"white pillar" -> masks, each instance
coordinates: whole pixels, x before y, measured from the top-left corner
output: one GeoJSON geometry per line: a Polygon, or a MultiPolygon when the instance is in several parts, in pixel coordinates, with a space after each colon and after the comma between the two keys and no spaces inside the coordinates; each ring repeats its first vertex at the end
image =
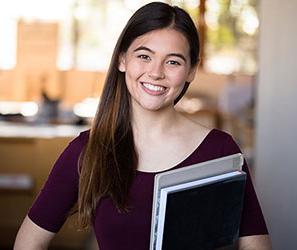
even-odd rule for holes
{"type": "Polygon", "coordinates": [[[257,95],[256,134],[255,186],[258,193],[271,236],[274,250],[293,250],[297,249],[297,0],[259,0],[260,10],[260,22],[259,71],[257,95]]]}

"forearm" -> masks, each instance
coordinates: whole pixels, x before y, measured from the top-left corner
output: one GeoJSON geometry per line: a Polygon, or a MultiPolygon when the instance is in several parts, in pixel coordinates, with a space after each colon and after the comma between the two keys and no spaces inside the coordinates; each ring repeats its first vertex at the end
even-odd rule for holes
{"type": "Polygon", "coordinates": [[[24,221],[20,228],[16,237],[16,238],[13,250],[44,250],[48,249],[49,244],[52,238],[53,238],[55,234],[46,230],[45,230],[38,226],[30,220],[28,216],[27,216],[24,221]]]}
{"type": "Polygon", "coordinates": [[[254,236],[249,236],[241,237],[239,240],[239,250],[272,250],[272,248],[270,240],[268,235],[252,235],[254,236]]]}

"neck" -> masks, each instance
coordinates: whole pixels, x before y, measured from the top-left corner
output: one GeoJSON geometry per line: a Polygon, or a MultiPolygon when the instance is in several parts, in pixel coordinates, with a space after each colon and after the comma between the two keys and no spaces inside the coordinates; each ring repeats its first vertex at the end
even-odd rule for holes
{"type": "Polygon", "coordinates": [[[179,116],[178,112],[172,107],[168,107],[161,110],[156,111],[152,111],[148,110],[142,108],[136,104],[134,106],[132,103],[132,124],[133,132],[136,137],[150,136],[155,136],[164,135],[164,133],[168,132],[176,127],[179,116]]]}

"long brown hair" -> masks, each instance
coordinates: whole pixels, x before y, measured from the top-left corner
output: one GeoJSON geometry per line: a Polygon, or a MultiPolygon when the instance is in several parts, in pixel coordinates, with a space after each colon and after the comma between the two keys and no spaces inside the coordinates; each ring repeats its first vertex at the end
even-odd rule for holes
{"type": "MultiPolygon", "coordinates": [[[[144,6],[134,13],[123,30],[119,38],[115,47],[107,75],[99,106],[90,131],[89,140],[84,150],[81,155],[80,162],[79,196],[78,203],[79,222],[82,227],[88,226],[94,213],[96,207],[101,198],[108,196],[112,199],[116,207],[121,211],[127,211],[128,205],[128,194],[135,175],[138,162],[138,158],[134,143],[131,122],[131,114],[130,95],[127,89],[125,81],[125,74],[118,70],[119,58],[121,54],[126,52],[133,41],[138,37],[146,33],[151,31],[168,27],[175,29],[184,34],[189,43],[190,49],[191,64],[193,68],[198,63],[199,49],[199,40],[197,31],[195,26],[189,15],[183,10],[175,6],[173,7],[167,4],[159,2],[154,2],[144,6]]],[[[184,90],[176,101],[181,98],[190,83],[185,83],[184,90]]]]}

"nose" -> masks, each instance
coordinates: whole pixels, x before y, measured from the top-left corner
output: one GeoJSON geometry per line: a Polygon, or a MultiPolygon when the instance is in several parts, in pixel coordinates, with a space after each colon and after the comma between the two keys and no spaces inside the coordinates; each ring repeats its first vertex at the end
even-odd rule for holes
{"type": "Polygon", "coordinates": [[[148,73],[149,77],[155,80],[163,79],[165,78],[165,74],[164,69],[162,63],[163,62],[152,62],[150,66],[151,66],[148,73]]]}

